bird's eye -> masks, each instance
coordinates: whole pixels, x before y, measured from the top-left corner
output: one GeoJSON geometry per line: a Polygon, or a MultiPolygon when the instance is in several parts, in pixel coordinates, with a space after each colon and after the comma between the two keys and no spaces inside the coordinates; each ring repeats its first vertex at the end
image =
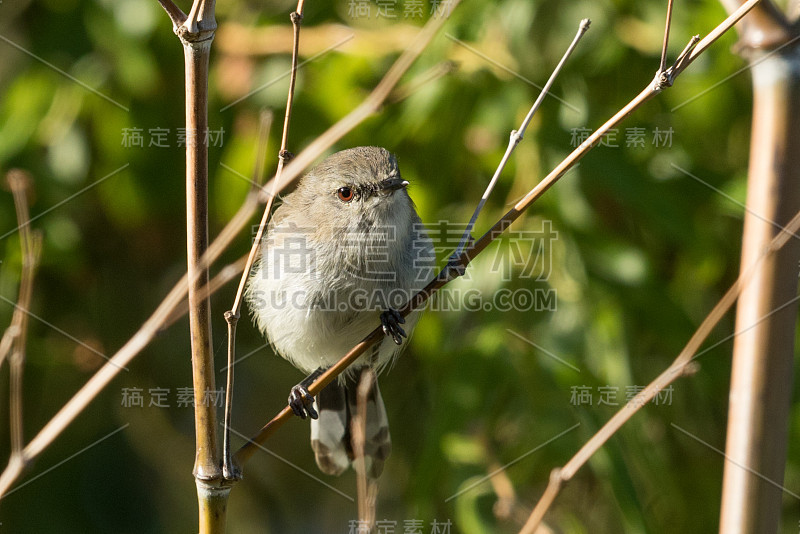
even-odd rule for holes
{"type": "Polygon", "coordinates": [[[338,199],[343,202],[350,202],[354,197],[354,192],[352,188],[345,186],[338,189],[337,192],[338,199]]]}

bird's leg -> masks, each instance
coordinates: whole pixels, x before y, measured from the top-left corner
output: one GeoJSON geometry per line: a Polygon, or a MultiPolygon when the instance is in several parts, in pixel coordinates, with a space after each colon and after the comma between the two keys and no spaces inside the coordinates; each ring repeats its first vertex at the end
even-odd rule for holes
{"type": "Polygon", "coordinates": [[[318,414],[313,406],[314,398],[307,389],[317,378],[323,374],[326,369],[321,367],[314,371],[299,383],[291,388],[288,403],[293,410],[294,414],[304,419],[309,416],[313,419],[318,419],[318,414]]]}
{"type": "Polygon", "coordinates": [[[392,338],[395,344],[401,345],[402,341],[402,337],[407,337],[406,331],[399,325],[405,323],[405,318],[396,309],[390,308],[381,314],[380,317],[384,334],[392,338]]]}
{"type": "MultiPolygon", "coordinates": [[[[448,262],[445,268],[439,276],[444,276],[446,281],[450,281],[462,276],[466,273],[467,264],[462,263],[463,248],[459,247],[459,249],[452,254],[448,259],[448,262]]],[[[474,242],[474,239],[470,233],[465,246],[472,246],[474,242]]]]}

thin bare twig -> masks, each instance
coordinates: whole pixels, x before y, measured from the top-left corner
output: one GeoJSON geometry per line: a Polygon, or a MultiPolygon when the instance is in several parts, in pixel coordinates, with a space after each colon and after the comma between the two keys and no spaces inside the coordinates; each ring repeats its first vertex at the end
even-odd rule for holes
{"type": "Polygon", "coordinates": [[[173,25],[173,32],[177,34],[178,32],[178,28],[183,25],[187,18],[187,15],[171,0],[158,0],[163,9],[165,10],[173,25]]]}
{"type": "Polygon", "coordinates": [[[462,254],[470,239],[472,230],[483,207],[487,201],[514,150],[521,141],[530,122],[546,96],[566,61],[571,55],[581,38],[589,28],[591,20],[584,19],[579,23],[579,28],[573,40],[565,52],[520,126],[519,130],[512,130],[507,148],[495,172],[477,206],[466,228],[458,246],[452,256],[452,260],[457,260],[462,254]]]}
{"type": "Polygon", "coordinates": [[[497,498],[493,506],[493,512],[498,521],[505,521],[524,522],[530,513],[520,503],[512,482],[509,477],[507,467],[501,464],[493,453],[488,437],[482,432],[480,438],[480,443],[486,457],[487,476],[482,480],[488,480],[497,498]]]}
{"type": "Polygon", "coordinates": [[[377,480],[367,475],[365,453],[367,406],[367,399],[371,389],[375,386],[376,378],[374,372],[371,368],[365,367],[362,371],[357,388],[357,409],[351,421],[351,430],[354,459],[353,466],[356,472],[358,504],[359,527],[363,527],[365,532],[371,532],[375,525],[376,518],[377,480]]]}
{"type": "Polygon", "coordinates": [[[33,242],[41,237],[30,230],[29,223],[30,219],[28,208],[27,193],[31,183],[31,177],[22,170],[12,169],[7,173],[6,178],[13,195],[20,234],[20,240],[22,264],[19,292],[17,301],[19,305],[15,309],[11,323],[4,333],[0,345],[0,366],[12,350],[15,343],[23,334],[27,316],[22,310],[28,309],[32,290],[32,285],[35,263],[38,259],[38,255],[40,243],[33,242]]]}
{"type": "Polygon", "coordinates": [[[675,78],[718,39],[761,2],[763,0],[748,0],[726,18],[724,22],[719,25],[694,46],[689,54],[687,55],[686,60],[675,66],[671,75],[671,79],[675,78]]]}
{"type": "Polygon", "coordinates": [[[304,0],[299,0],[298,5],[296,10],[289,15],[293,26],[293,35],[292,64],[283,129],[279,154],[279,162],[276,176],[280,177],[284,165],[290,157],[288,150],[288,137],[294,98],[298,65],[300,27],[303,19],[304,0]]]}
{"type": "Polygon", "coordinates": [[[671,30],[671,20],[672,16],[673,0],[668,0],[667,6],[667,10],[665,28],[660,63],[659,72],[663,72],[666,68],[667,52],[670,32],[671,30]]]}
{"type": "MultiPolygon", "coordinates": [[[[604,135],[634,111],[661,92],[667,85],[658,82],[658,74],[655,83],[651,83],[610,119],[600,127],[583,143],[568,156],[480,238],[469,246],[456,261],[452,261],[399,311],[404,316],[419,308],[435,293],[467,267],[470,262],[507,229],[526,210],[595,146],[599,144],[604,135]]],[[[383,339],[382,326],[378,326],[356,345],[335,364],[318,377],[307,389],[312,396],[317,394],[376,342],[383,339]]],[[[293,415],[291,408],[287,405],[252,438],[236,452],[236,461],[243,462],[253,454],[259,445],[267,439],[293,415]]],[[[714,29],[693,51],[684,68],[699,54],[698,49],[705,50],[761,0],[750,0],[714,29]]]]}
{"type": "MultiPolygon", "coordinates": [[[[231,429],[234,375],[233,364],[235,360],[235,334],[239,316],[239,309],[235,303],[233,309],[225,312],[224,316],[228,329],[228,344],[226,374],[226,392],[223,423],[223,463],[222,467],[223,477],[227,480],[239,479],[241,474],[232,461],[230,427],[231,429]]],[[[249,194],[253,195],[259,195],[259,186],[266,166],[266,150],[273,117],[273,113],[269,112],[261,115],[256,161],[254,168],[254,175],[251,181],[254,187],[249,194]]],[[[250,254],[238,262],[246,276],[252,265],[252,249],[250,254]]],[[[212,293],[216,290],[215,283],[219,286],[226,283],[218,275],[208,286],[208,292],[212,293]]],[[[241,293],[237,293],[236,302],[241,297],[241,293]]],[[[240,282],[239,290],[243,290],[243,286],[240,282]]],[[[241,271],[236,270],[234,276],[241,271]]]]}
{"type": "Polygon", "coordinates": [[[226,398],[224,415],[223,476],[227,479],[237,479],[240,475],[238,466],[234,466],[230,440],[230,425],[232,414],[232,402],[234,378],[235,346],[235,336],[236,328],[240,315],[242,300],[248,277],[259,251],[274,200],[280,188],[280,180],[284,166],[291,156],[288,150],[288,137],[295,91],[298,63],[300,28],[303,16],[304,0],[299,0],[296,10],[289,15],[293,26],[293,38],[292,65],[280,148],[278,158],[278,164],[271,192],[269,196],[252,246],[244,267],[233,305],[231,310],[225,313],[225,319],[228,326],[228,354],[226,398]]]}
{"type": "MultiPolygon", "coordinates": [[[[26,354],[28,315],[22,311],[29,309],[33,290],[33,282],[41,250],[41,234],[31,230],[29,223],[28,196],[31,180],[28,174],[19,170],[12,170],[7,173],[7,180],[13,195],[20,233],[20,241],[22,264],[18,302],[13,314],[11,324],[4,334],[2,345],[7,345],[10,352],[9,362],[10,366],[10,400],[9,404],[10,418],[11,456],[17,458],[24,464],[23,452],[24,442],[23,408],[22,403],[24,365],[26,354]]],[[[4,347],[2,357],[8,354],[4,347]]]]}
{"type": "Polygon", "coordinates": [[[293,26],[293,43],[292,66],[280,148],[279,152],[278,165],[275,176],[271,182],[271,190],[267,199],[261,222],[258,229],[242,276],[239,284],[232,308],[233,315],[238,319],[240,312],[244,291],[249,273],[257,256],[272,206],[277,193],[281,189],[280,180],[285,163],[290,159],[288,151],[288,135],[295,91],[298,57],[300,26],[303,16],[304,0],[298,2],[297,10],[292,12],[290,16],[293,26]]]}
{"type": "Polygon", "coordinates": [[[579,469],[636,413],[659,393],[677,379],[696,370],[693,359],[702,344],[722,318],[731,308],[741,292],[754,275],[757,266],[768,256],[774,253],[786,244],[800,228],[800,211],[792,219],[771,241],[767,248],[754,263],[744,270],[730,288],[709,313],[671,365],[623,407],[561,468],[552,471],[548,487],[519,534],[533,534],[563,485],[570,480],[579,469]]]}
{"type": "Polygon", "coordinates": [[[226,393],[223,423],[223,460],[222,471],[224,479],[229,480],[235,480],[241,477],[240,471],[233,465],[230,438],[231,440],[230,432],[232,413],[232,404],[234,377],[233,364],[235,360],[235,336],[237,324],[237,318],[231,310],[224,312],[224,318],[227,324],[228,360],[226,378],[226,393]]]}

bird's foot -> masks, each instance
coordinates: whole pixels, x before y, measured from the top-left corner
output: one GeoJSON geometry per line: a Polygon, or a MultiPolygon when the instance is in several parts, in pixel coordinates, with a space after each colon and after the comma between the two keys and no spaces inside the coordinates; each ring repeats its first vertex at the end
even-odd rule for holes
{"type": "MultiPolygon", "coordinates": [[[[448,262],[442,273],[447,281],[449,281],[462,276],[466,273],[467,266],[462,263],[461,256],[455,253],[448,258],[448,262]]],[[[474,241],[470,235],[469,245],[471,245],[474,241]]]]}
{"type": "Polygon", "coordinates": [[[405,323],[405,318],[396,310],[390,307],[388,310],[382,313],[380,317],[384,334],[392,338],[395,344],[401,345],[403,337],[407,337],[406,333],[400,325],[405,323]]]}
{"type": "Polygon", "coordinates": [[[314,397],[311,396],[307,388],[301,384],[296,384],[291,390],[288,400],[289,406],[293,409],[294,414],[304,419],[309,416],[313,419],[317,419],[318,415],[313,406],[314,401],[314,397]]]}
{"type": "Polygon", "coordinates": [[[318,414],[314,407],[314,398],[309,392],[308,387],[326,370],[322,368],[318,368],[302,381],[291,388],[288,403],[295,415],[300,416],[303,420],[310,416],[313,420],[318,418],[318,414]]]}

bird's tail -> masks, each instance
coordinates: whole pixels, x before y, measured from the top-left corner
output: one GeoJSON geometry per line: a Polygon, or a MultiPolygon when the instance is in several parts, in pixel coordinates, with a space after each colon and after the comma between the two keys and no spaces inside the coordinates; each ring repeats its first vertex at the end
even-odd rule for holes
{"type": "MultiPolygon", "coordinates": [[[[311,420],[311,446],[315,453],[317,465],[325,474],[338,475],[345,471],[355,459],[351,421],[358,412],[358,383],[349,379],[343,383],[335,380],[323,389],[316,398],[319,419],[311,420]]],[[[378,386],[377,381],[373,378],[368,392],[364,399],[366,411],[363,446],[366,475],[377,480],[383,469],[384,463],[391,451],[391,442],[386,411],[378,386]]]]}

